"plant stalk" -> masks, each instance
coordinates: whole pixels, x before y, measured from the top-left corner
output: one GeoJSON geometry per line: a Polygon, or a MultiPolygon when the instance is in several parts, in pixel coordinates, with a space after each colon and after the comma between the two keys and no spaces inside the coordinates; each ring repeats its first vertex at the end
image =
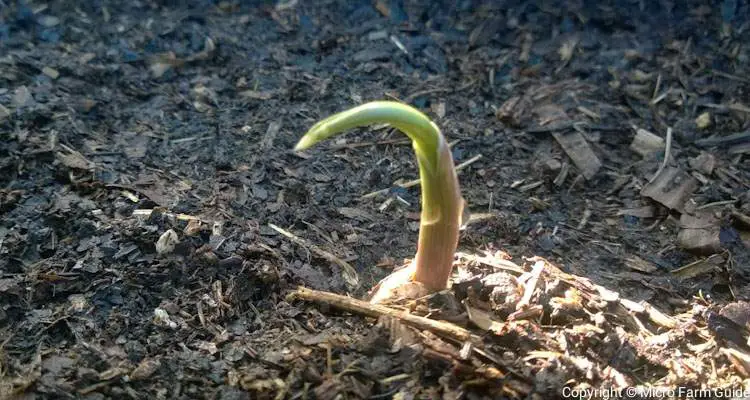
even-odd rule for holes
{"type": "Polygon", "coordinates": [[[424,114],[412,107],[401,103],[385,101],[379,101],[365,104],[331,116],[317,123],[304,135],[296,146],[295,150],[307,149],[316,143],[346,130],[378,123],[387,123],[399,130],[410,138],[417,158],[422,189],[420,228],[413,280],[422,284],[432,292],[446,288],[451,272],[459,235],[459,230],[464,203],[461,196],[453,159],[450,149],[444,137],[437,126],[424,114]]]}

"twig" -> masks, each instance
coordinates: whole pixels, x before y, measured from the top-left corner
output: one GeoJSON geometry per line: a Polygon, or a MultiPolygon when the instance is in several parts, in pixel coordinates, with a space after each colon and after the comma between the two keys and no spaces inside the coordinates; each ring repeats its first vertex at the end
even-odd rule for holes
{"type": "Polygon", "coordinates": [[[672,127],[667,128],[665,149],[664,158],[660,166],[657,171],[654,175],[649,181],[649,183],[653,183],[656,179],[662,172],[665,168],[669,161],[671,155],[672,135],[672,127]]]}
{"type": "Polygon", "coordinates": [[[702,139],[695,141],[695,145],[700,147],[721,146],[732,145],[750,142],[750,131],[741,132],[725,136],[702,139]]]}
{"type": "Polygon", "coordinates": [[[536,288],[538,281],[543,270],[545,266],[545,261],[539,260],[535,262],[530,273],[528,273],[528,278],[523,285],[525,290],[521,299],[516,305],[516,310],[520,311],[521,310],[530,305],[531,298],[536,288]]]}
{"type": "Polygon", "coordinates": [[[447,92],[451,92],[451,89],[447,88],[439,87],[441,88],[436,88],[421,90],[413,93],[404,98],[404,103],[409,103],[417,97],[429,94],[436,93],[447,92]]]}
{"type": "MultiPolygon", "coordinates": [[[[195,220],[200,221],[206,223],[211,223],[214,221],[204,220],[195,216],[180,213],[162,212],[162,216],[163,215],[169,218],[173,218],[178,220],[187,221],[195,220]]],[[[134,209],[131,215],[134,216],[150,217],[154,210],[152,209],[134,209]]],[[[108,185],[108,187],[117,187],[130,188],[123,185],[108,185]]],[[[134,191],[139,191],[134,188],[134,191]]]]}
{"type": "Polygon", "coordinates": [[[748,227],[750,227],[750,216],[743,214],[736,210],[732,210],[731,212],[731,216],[738,221],[748,227]]]}
{"type": "Polygon", "coordinates": [[[662,101],[667,96],[671,93],[671,88],[668,88],[667,90],[658,96],[653,98],[653,99],[650,103],[651,105],[655,105],[662,101]]]}
{"type": "Polygon", "coordinates": [[[389,38],[394,45],[405,54],[408,55],[409,53],[407,49],[399,39],[395,35],[391,35],[390,38],[389,38]]]}
{"type": "Polygon", "coordinates": [[[725,111],[725,110],[729,110],[747,113],[750,113],[750,109],[746,106],[739,104],[730,104],[726,105],[709,103],[702,106],[709,108],[717,109],[725,111]]]}
{"type": "Polygon", "coordinates": [[[462,253],[457,253],[458,259],[477,262],[481,264],[489,266],[497,270],[511,271],[520,274],[527,272],[522,267],[511,261],[487,255],[480,256],[462,253]]]}
{"type": "Polygon", "coordinates": [[[247,170],[252,171],[255,165],[261,158],[265,156],[272,146],[274,141],[280,130],[282,126],[279,122],[273,121],[268,125],[265,133],[259,142],[259,151],[252,156],[250,161],[248,164],[247,170]]]}
{"type": "Polygon", "coordinates": [[[656,82],[652,96],[652,101],[656,98],[659,92],[661,85],[662,79],[662,75],[660,74],[658,74],[656,82]]]}
{"type": "Polygon", "coordinates": [[[387,139],[387,140],[368,142],[352,143],[340,145],[335,145],[330,148],[334,150],[346,149],[350,149],[362,147],[393,144],[394,145],[400,145],[409,144],[412,142],[408,139],[387,139]]]}
{"type": "Polygon", "coordinates": [[[330,262],[337,264],[342,268],[342,275],[348,284],[353,287],[357,287],[359,282],[358,275],[356,271],[350,264],[327,251],[320,248],[314,244],[310,243],[306,240],[295,235],[273,224],[268,223],[270,227],[291,240],[295,243],[304,247],[308,248],[313,252],[330,262]]]}
{"type": "Polygon", "coordinates": [[[695,210],[700,210],[713,207],[717,207],[726,205],[730,205],[736,203],[738,199],[734,199],[714,202],[704,204],[695,208],[695,210]]]}
{"type": "MultiPolygon", "coordinates": [[[[484,157],[480,154],[479,154],[466,161],[456,166],[456,172],[460,171],[484,157]]],[[[388,193],[390,190],[390,188],[386,188],[369,193],[362,196],[361,199],[366,199],[378,196],[379,195],[388,193]]],[[[421,180],[419,179],[415,179],[399,185],[399,187],[404,188],[409,188],[420,184],[421,180]]]]}
{"type": "Polygon", "coordinates": [[[744,78],[743,77],[728,73],[716,69],[712,69],[711,72],[712,74],[726,78],[732,80],[734,80],[746,83],[750,83],[750,79],[744,78]]]}
{"type": "Polygon", "coordinates": [[[447,322],[435,320],[410,314],[406,311],[399,310],[391,308],[378,304],[372,304],[368,302],[328,292],[318,291],[299,286],[296,291],[289,294],[292,299],[298,299],[326,304],[339,309],[363,315],[374,318],[385,316],[398,319],[416,328],[433,332],[456,340],[462,342],[470,341],[476,343],[481,343],[481,338],[473,334],[468,330],[457,325],[447,322]]]}

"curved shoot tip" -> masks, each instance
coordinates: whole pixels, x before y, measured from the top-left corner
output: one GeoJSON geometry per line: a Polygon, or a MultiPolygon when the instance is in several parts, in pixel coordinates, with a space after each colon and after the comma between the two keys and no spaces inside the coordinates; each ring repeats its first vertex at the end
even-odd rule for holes
{"type": "Polygon", "coordinates": [[[294,147],[294,151],[300,151],[305,150],[313,146],[317,142],[312,135],[311,136],[308,131],[308,134],[304,135],[298,142],[294,147]]]}
{"type": "Polygon", "coordinates": [[[431,160],[430,164],[435,164],[435,156],[438,152],[443,138],[437,126],[425,115],[416,109],[408,105],[391,101],[376,101],[367,103],[333,115],[326,118],[314,124],[300,140],[295,147],[297,151],[309,148],[315,144],[330,137],[357,127],[362,127],[378,123],[388,123],[411,138],[420,156],[424,156],[431,160]]]}
{"type": "Polygon", "coordinates": [[[294,150],[299,151],[307,149],[327,138],[359,124],[364,125],[364,123],[360,122],[356,115],[352,118],[352,110],[342,112],[329,117],[318,122],[309,129],[296,145],[294,150]],[[352,126],[339,126],[343,121],[354,125],[352,126]]]}

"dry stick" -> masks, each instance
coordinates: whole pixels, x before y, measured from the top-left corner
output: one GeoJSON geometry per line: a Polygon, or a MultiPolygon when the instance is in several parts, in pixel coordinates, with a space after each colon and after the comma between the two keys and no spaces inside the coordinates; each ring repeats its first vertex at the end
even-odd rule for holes
{"type": "Polygon", "coordinates": [[[484,255],[482,256],[472,255],[464,253],[457,253],[457,255],[460,259],[468,261],[474,261],[479,263],[485,265],[489,266],[497,270],[502,270],[514,272],[521,274],[526,272],[522,267],[513,262],[509,260],[500,259],[495,257],[484,255]]]}
{"type": "MultiPolygon", "coordinates": [[[[466,161],[456,166],[456,171],[458,172],[479,160],[483,157],[482,154],[477,154],[477,155],[466,161]]],[[[364,195],[360,198],[365,199],[375,197],[379,195],[387,193],[390,189],[390,188],[378,190],[364,195]]],[[[414,179],[398,186],[402,188],[409,188],[420,184],[420,179],[414,179]]]]}
{"type": "Polygon", "coordinates": [[[750,113],[750,108],[741,104],[727,104],[729,105],[717,104],[709,103],[709,104],[702,105],[706,107],[723,110],[729,110],[747,113],[750,113]]]}
{"type": "Polygon", "coordinates": [[[536,288],[539,279],[541,274],[544,269],[545,265],[545,261],[539,260],[535,262],[535,263],[529,275],[529,277],[524,284],[524,292],[521,300],[517,304],[515,309],[519,311],[530,305],[530,301],[533,294],[536,288]]]}
{"type": "Polygon", "coordinates": [[[719,70],[713,69],[711,70],[712,74],[726,78],[732,80],[740,81],[741,82],[750,83],[750,79],[745,78],[740,76],[727,73],[719,70]]]}
{"type": "Polygon", "coordinates": [[[418,91],[411,94],[407,96],[404,100],[405,103],[409,103],[414,99],[420,96],[426,95],[429,94],[443,92],[450,92],[451,90],[452,89],[444,88],[434,88],[432,89],[427,89],[418,91]]]}
{"type": "Polygon", "coordinates": [[[656,82],[652,96],[652,101],[656,98],[659,92],[661,85],[662,79],[662,75],[660,74],[658,74],[656,82]]]}
{"type": "Polygon", "coordinates": [[[259,146],[260,148],[258,152],[252,156],[250,161],[248,164],[247,170],[252,171],[255,165],[263,155],[269,151],[282,126],[279,122],[274,121],[269,123],[268,127],[264,135],[259,142],[259,146]]]}
{"type": "Polygon", "coordinates": [[[741,223],[747,226],[748,227],[750,227],[750,216],[743,214],[736,210],[732,210],[731,212],[731,216],[741,223]]]}
{"type": "Polygon", "coordinates": [[[654,175],[649,181],[649,183],[653,183],[656,179],[662,172],[665,168],[669,161],[671,155],[672,133],[672,128],[668,126],[667,130],[666,137],[665,151],[664,158],[660,166],[657,171],[654,175]]]}
{"type": "Polygon", "coordinates": [[[409,139],[386,139],[386,140],[367,142],[352,143],[332,146],[331,149],[335,150],[346,149],[350,149],[362,147],[393,144],[394,145],[404,145],[412,143],[409,139]]]}
{"type": "Polygon", "coordinates": [[[340,266],[342,269],[344,278],[348,284],[354,287],[358,286],[359,279],[356,270],[349,264],[345,261],[309,242],[273,224],[268,223],[269,227],[290,239],[295,243],[304,247],[308,248],[313,252],[325,259],[340,266]]]}
{"type": "Polygon", "coordinates": [[[506,365],[500,359],[481,348],[482,341],[481,337],[464,328],[449,322],[440,321],[414,315],[407,312],[341,295],[328,292],[314,290],[299,286],[296,291],[291,293],[287,297],[288,301],[297,299],[325,304],[346,311],[374,318],[385,316],[397,319],[418,329],[430,331],[461,343],[469,342],[476,345],[473,349],[476,353],[502,367],[521,381],[528,382],[528,377],[506,365]]]}
{"type": "MultiPolygon", "coordinates": [[[[179,220],[185,221],[196,220],[207,223],[212,223],[208,220],[202,220],[199,217],[186,214],[179,213],[163,212],[162,215],[179,220]]],[[[153,213],[154,209],[134,209],[131,215],[134,216],[138,216],[149,217],[153,213]]],[[[121,185],[108,185],[113,187],[117,187],[121,185]]]]}
{"type": "Polygon", "coordinates": [[[452,92],[454,93],[462,91],[472,86],[476,82],[473,80],[465,84],[460,87],[453,90],[446,88],[438,88],[426,89],[415,92],[407,96],[402,100],[395,96],[390,94],[386,93],[386,96],[403,103],[409,103],[416,98],[420,96],[436,93],[445,92],[452,92]]]}
{"type": "Polygon", "coordinates": [[[435,320],[410,314],[407,312],[391,308],[378,304],[372,304],[368,302],[332,293],[314,290],[303,287],[298,287],[296,292],[290,293],[289,297],[326,304],[343,310],[375,318],[385,316],[398,319],[419,329],[431,331],[451,338],[461,342],[470,341],[476,343],[481,343],[480,337],[473,334],[468,330],[451,323],[435,320]]]}

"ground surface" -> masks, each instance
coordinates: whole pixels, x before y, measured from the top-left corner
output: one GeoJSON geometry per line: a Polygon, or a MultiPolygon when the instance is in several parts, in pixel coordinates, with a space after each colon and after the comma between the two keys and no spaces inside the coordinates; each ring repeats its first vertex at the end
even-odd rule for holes
{"type": "Polygon", "coordinates": [[[47,398],[487,398],[561,395],[564,384],[598,387],[699,382],[737,387],[743,378],[742,319],[722,309],[726,304],[741,309],[749,294],[750,258],[743,240],[750,208],[749,105],[750,9],[745,2],[684,2],[590,1],[569,2],[389,1],[253,2],[92,1],[0,2],[0,397],[47,398]],[[355,132],[299,155],[289,150],[316,120],[368,100],[403,100],[427,112],[442,128],[462,169],[459,180],[474,217],[461,236],[460,284],[446,295],[455,302],[452,321],[480,336],[483,357],[466,357],[459,341],[438,338],[431,332],[375,328],[373,319],[285,297],[296,285],[360,297],[387,271],[413,255],[418,231],[419,189],[397,185],[418,177],[413,154],[403,136],[384,127],[355,132]],[[671,127],[669,170],[679,170],[693,186],[677,190],[676,201],[640,193],[663,161],[665,142],[658,142],[651,158],[630,148],[639,128],[664,138],[671,127]],[[552,267],[532,273],[539,281],[502,273],[500,249],[528,272],[535,263],[522,257],[541,256],[588,284],[561,277],[552,267]],[[602,287],[680,318],[652,325],[645,310],[606,308],[613,300],[602,287]],[[488,274],[532,293],[525,307],[505,311],[488,274]],[[696,209],[710,212],[696,233],[707,243],[700,254],[678,235],[696,209]],[[510,311],[523,310],[501,327],[477,320],[477,308],[493,313],[500,323],[510,311]],[[157,240],[171,228],[180,243],[157,254],[157,240]],[[342,278],[342,262],[352,265],[360,277],[356,288],[342,278]]]}

